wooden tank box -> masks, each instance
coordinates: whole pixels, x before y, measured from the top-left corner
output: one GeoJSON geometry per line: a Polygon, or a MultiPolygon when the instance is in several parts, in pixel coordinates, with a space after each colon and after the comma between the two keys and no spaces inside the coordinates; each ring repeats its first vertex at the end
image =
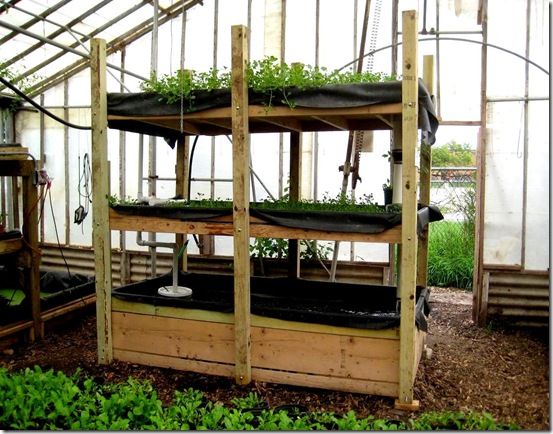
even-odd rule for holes
{"type": "MultiPolygon", "coordinates": [[[[399,303],[394,286],[347,284],[304,280],[300,279],[251,277],[251,352],[252,380],[394,397],[398,395],[400,343],[399,336],[399,303]]],[[[172,278],[168,275],[114,289],[112,303],[113,349],[114,359],[139,364],[231,377],[235,377],[235,338],[233,306],[233,276],[187,273],[180,273],[178,284],[193,288],[193,296],[184,298],[169,298],[157,295],[157,288],[171,285],[172,278]]],[[[428,293],[427,288],[418,288],[416,340],[417,364],[425,341],[428,293]]]]}

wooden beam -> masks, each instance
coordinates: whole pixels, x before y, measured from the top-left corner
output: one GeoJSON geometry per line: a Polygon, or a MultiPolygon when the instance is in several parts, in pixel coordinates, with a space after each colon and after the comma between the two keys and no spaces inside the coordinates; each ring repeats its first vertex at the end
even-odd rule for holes
{"type": "Polygon", "coordinates": [[[417,34],[418,14],[414,9],[402,13],[403,56],[402,81],[402,105],[403,109],[402,124],[403,169],[402,180],[402,252],[400,260],[401,274],[399,284],[401,299],[399,382],[399,395],[396,401],[396,407],[407,408],[413,408],[418,407],[418,402],[413,399],[414,368],[416,364],[415,359],[416,354],[415,345],[415,298],[417,251],[417,190],[418,172],[415,159],[418,137],[418,71],[417,67],[418,53],[418,43],[417,34]]]}
{"type": "Polygon", "coordinates": [[[251,380],[250,292],[249,221],[249,190],[250,182],[249,159],[249,133],[247,77],[245,68],[248,60],[248,29],[241,25],[236,25],[231,28],[232,36],[232,107],[233,159],[233,224],[234,246],[234,283],[235,323],[235,354],[236,360],[235,377],[238,384],[248,384],[251,380]]]}
{"type": "MultiPolygon", "coordinates": [[[[289,199],[292,201],[299,201],[301,197],[302,165],[302,140],[301,133],[290,133],[290,186],[289,199]]],[[[289,238],[289,253],[288,258],[289,262],[288,277],[300,277],[300,246],[298,240],[289,238]]]]}
{"type": "Polygon", "coordinates": [[[107,154],[107,100],[106,77],[106,45],[103,39],[91,39],[91,94],[92,156],[92,177],[93,195],[92,199],[93,217],[93,244],[95,255],[96,289],[97,299],[96,307],[97,313],[98,359],[100,364],[110,363],[113,358],[111,319],[111,291],[112,281],[111,258],[111,239],[109,225],[109,209],[108,205],[109,187],[109,166],[107,154]]]}
{"type": "Polygon", "coordinates": [[[23,237],[30,256],[29,268],[25,268],[25,286],[31,302],[31,312],[33,321],[34,333],[38,338],[43,338],[44,334],[43,323],[41,318],[40,285],[40,266],[41,260],[40,253],[38,249],[38,209],[37,205],[38,201],[37,187],[34,182],[34,174],[22,177],[23,197],[23,214],[25,217],[23,223],[23,237]]]}
{"type": "MultiPolygon", "coordinates": [[[[111,230],[169,233],[194,233],[200,235],[219,235],[230,236],[234,234],[231,221],[217,218],[201,221],[183,221],[174,219],[125,215],[110,209],[110,226],[111,230]]],[[[378,243],[401,243],[401,225],[396,226],[379,233],[371,234],[344,232],[333,232],[329,231],[288,227],[273,225],[259,219],[250,217],[250,236],[258,238],[280,238],[314,240],[363,242],[378,243]]]]}
{"type": "MultiPolygon", "coordinates": [[[[175,172],[176,176],[175,195],[177,197],[187,198],[189,196],[188,181],[190,176],[189,171],[190,171],[188,158],[189,154],[189,136],[182,136],[177,142],[177,150],[175,172]]],[[[176,242],[179,246],[183,246],[187,238],[187,234],[176,232],[175,237],[176,242]]],[[[187,270],[187,252],[185,251],[179,263],[179,268],[182,270],[187,270]]]]}

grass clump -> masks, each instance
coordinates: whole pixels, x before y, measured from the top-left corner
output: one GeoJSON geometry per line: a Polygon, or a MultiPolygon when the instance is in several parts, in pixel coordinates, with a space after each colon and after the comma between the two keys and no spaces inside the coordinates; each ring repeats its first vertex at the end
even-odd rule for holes
{"type": "Polygon", "coordinates": [[[464,289],[468,289],[472,288],[473,281],[474,259],[474,233],[469,230],[465,224],[461,222],[440,221],[432,223],[429,227],[428,266],[428,284],[432,286],[447,287],[454,287],[464,289]]]}

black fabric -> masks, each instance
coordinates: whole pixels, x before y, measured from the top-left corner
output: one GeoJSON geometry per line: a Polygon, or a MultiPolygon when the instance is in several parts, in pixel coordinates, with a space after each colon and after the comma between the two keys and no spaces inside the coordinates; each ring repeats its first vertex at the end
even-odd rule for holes
{"type": "Polygon", "coordinates": [[[211,218],[220,217],[232,214],[232,208],[213,208],[191,207],[168,206],[132,205],[113,205],[112,208],[119,213],[127,215],[133,215],[145,217],[160,217],[175,219],[190,221],[197,221],[211,218]]]}
{"type": "Polygon", "coordinates": [[[281,210],[266,210],[250,209],[250,214],[271,223],[281,226],[305,229],[310,229],[336,232],[357,233],[373,234],[378,233],[395,226],[401,223],[401,214],[383,213],[345,212],[319,211],[304,211],[304,212],[281,210]]]}
{"type": "MultiPolygon", "coordinates": [[[[402,101],[402,81],[388,81],[388,82],[329,85],[304,89],[289,87],[283,92],[277,89],[269,95],[249,90],[249,105],[283,105],[285,100],[292,102],[299,107],[322,108],[334,108],[355,107],[383,103],[396,103],[402,101]]],[[[172,115],[221,107],[229,107],[231,103],[231,89],[221,89],[210,91],[195,91],[192,106],[188,99],[168,105],[159,94],[150,92],[136,93],[107,93],[107,115],[122,116],[157,116],[172,115]]],[[[423,81],[419,78],[419,126],[426,141],[432,145],[435,141],[435,134],[438,128],[438,122],[429,92],[423,81]]],[[[173,147],[180,135],[178,131],[135,120],[110,120],[107,125],[111,128],[163,137],[173,147]]]]}

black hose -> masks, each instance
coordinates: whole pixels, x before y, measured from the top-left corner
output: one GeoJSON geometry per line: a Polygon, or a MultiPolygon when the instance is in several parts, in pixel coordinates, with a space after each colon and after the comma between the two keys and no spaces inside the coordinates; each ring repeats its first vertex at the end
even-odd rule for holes
{"type": "Polygon", "coordinates": [[[30,98],[4,78],[0,77],[0,82],[4,85],[9,88],[19,96],[36,108],[41,112],[45,114],[51,118],[59,122],[68,127],[83,130],[91,130],[91,126],[81,126],[70,123],[55,115],[44,108],[30,98]]]}

